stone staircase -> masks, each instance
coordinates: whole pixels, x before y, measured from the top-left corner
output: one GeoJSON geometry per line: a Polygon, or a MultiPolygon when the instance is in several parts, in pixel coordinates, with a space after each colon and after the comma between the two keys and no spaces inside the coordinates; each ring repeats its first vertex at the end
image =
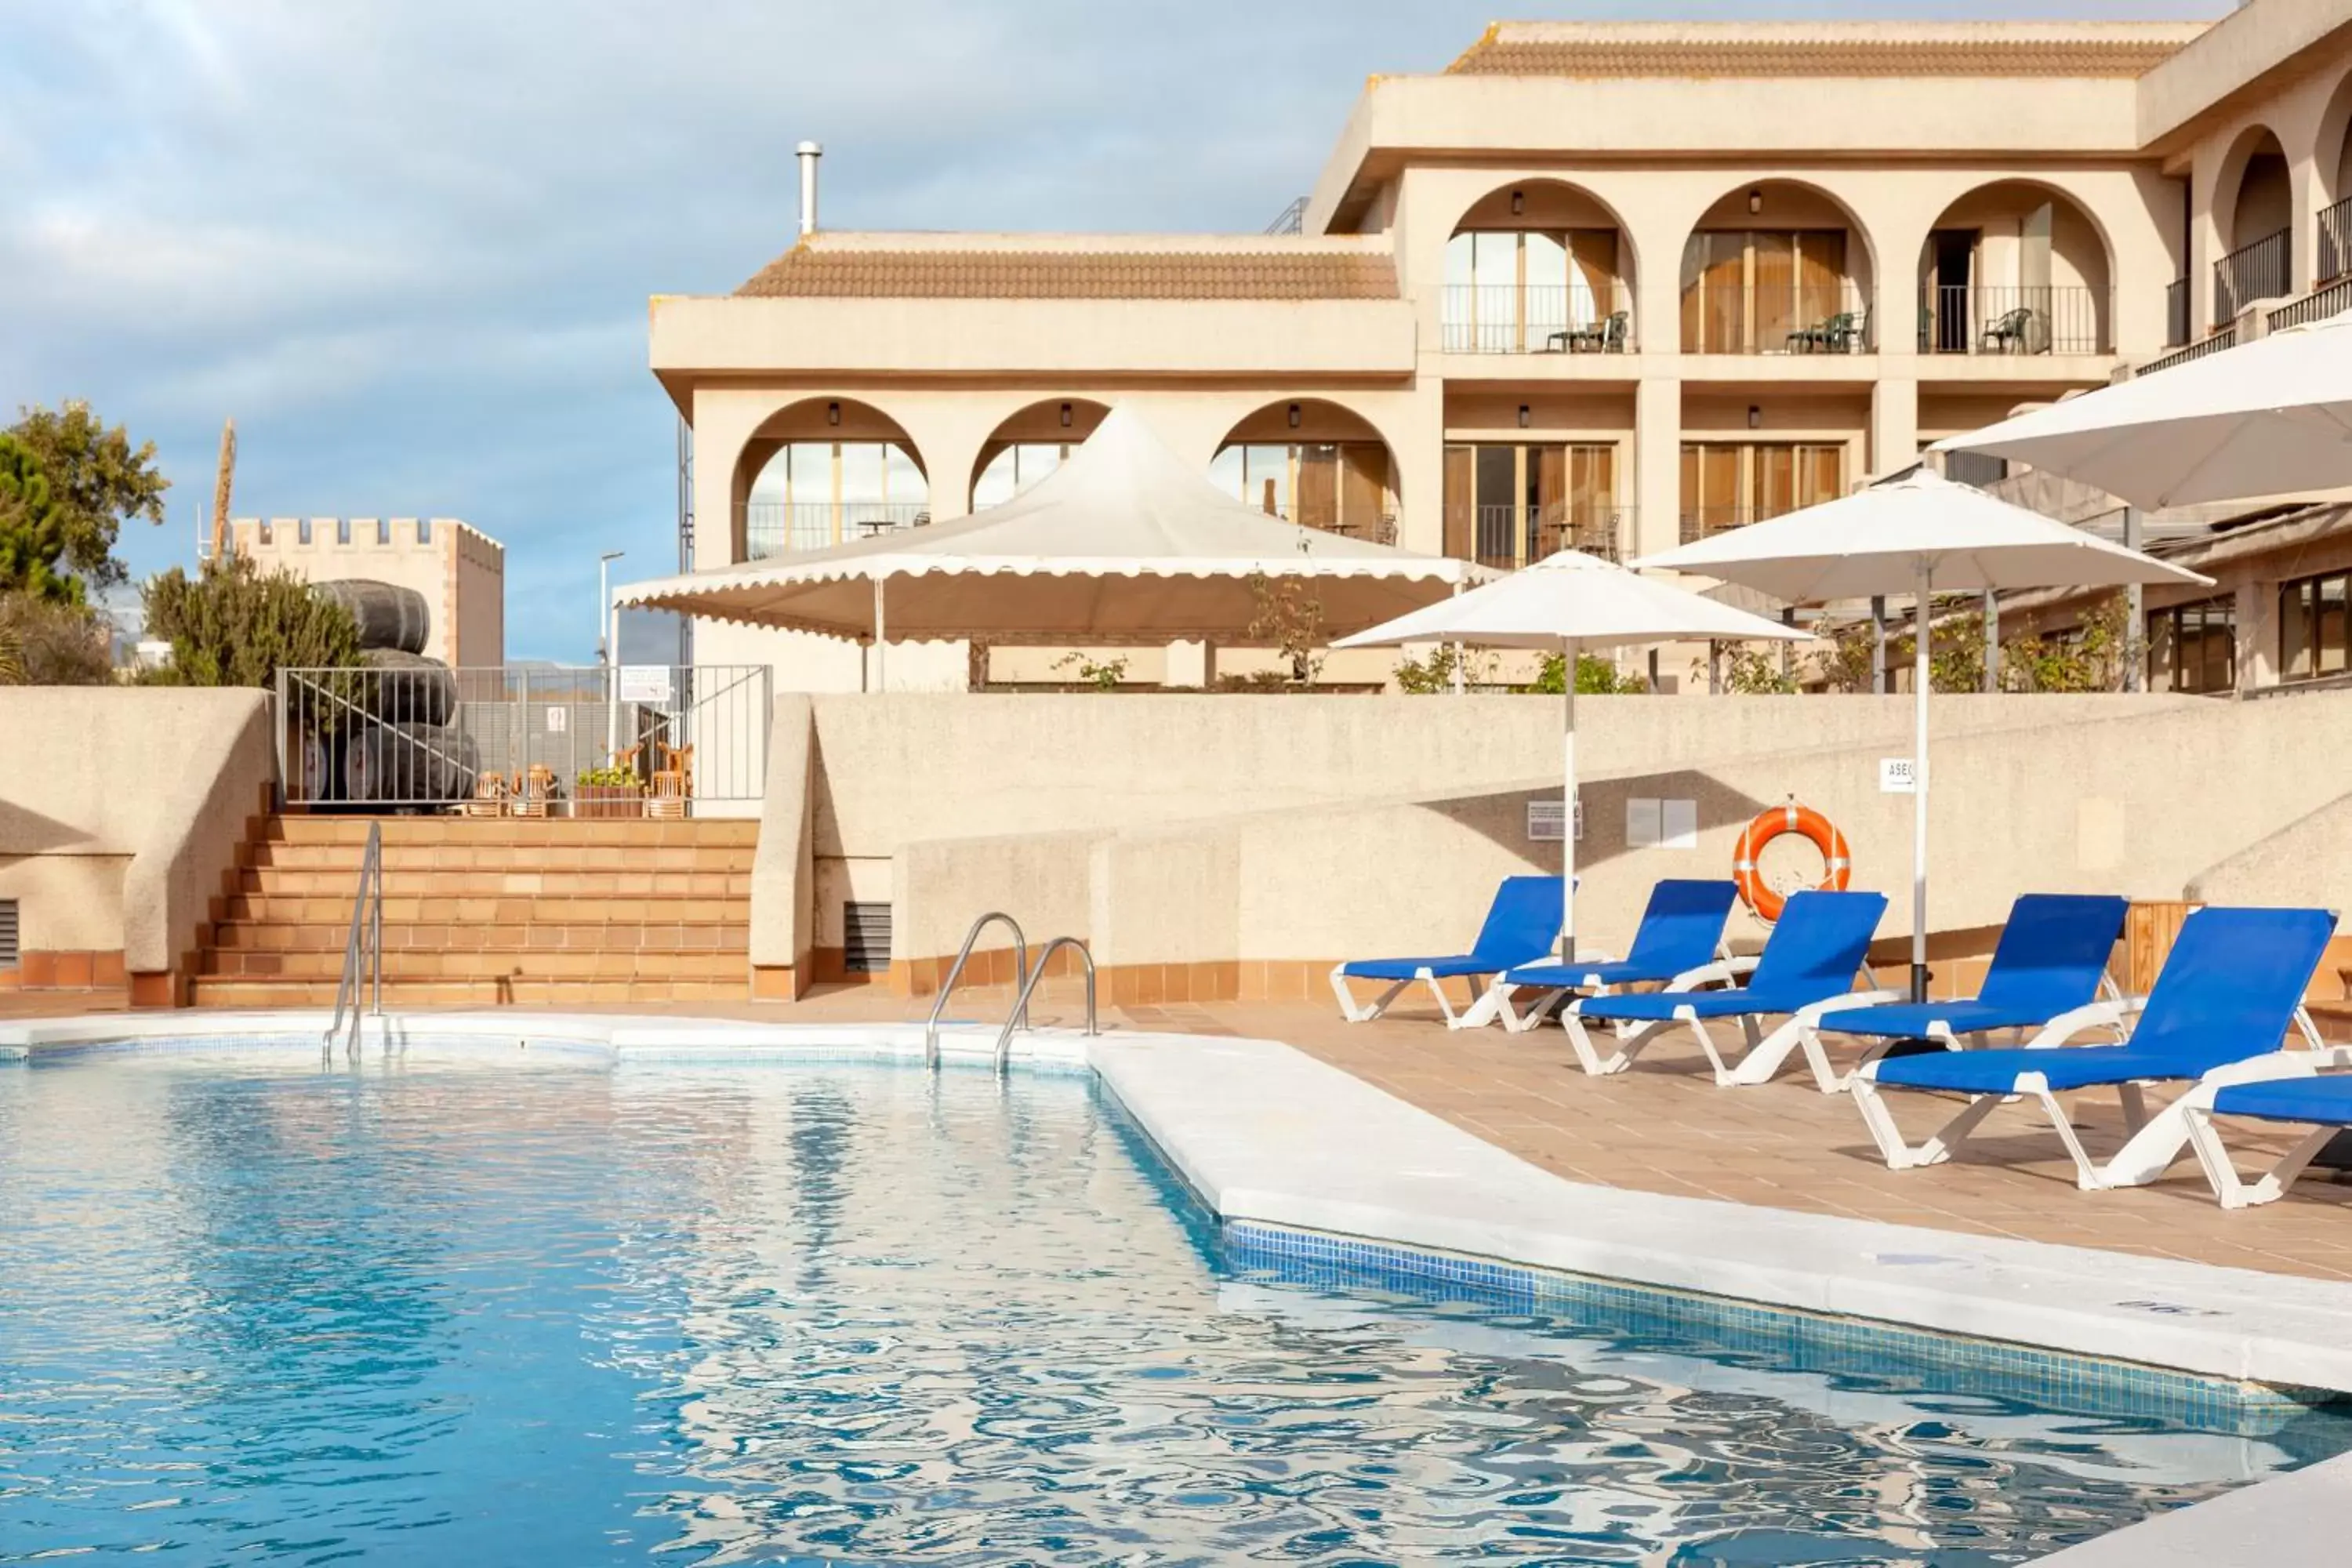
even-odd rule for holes
{"type": "MultiPolygon", "coordinates": [[[[386,1006],[574,1005],[748,999],[750,896],[756,820],[584,821],[398,817],[383,819],[383,962],[386,1006]]],[[[342,968],[353,897],[369,822],[352,817],[286,816],[265,818],[226,879],[190,991],[194,1005],[224,1007],[332,1006],[342,968]]]]}

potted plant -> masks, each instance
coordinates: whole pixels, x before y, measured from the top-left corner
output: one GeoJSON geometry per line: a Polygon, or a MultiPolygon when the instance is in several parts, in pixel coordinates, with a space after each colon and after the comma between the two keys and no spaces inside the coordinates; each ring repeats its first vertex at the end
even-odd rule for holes
{"type": "Polygon", "coordinates": [[[585,769],[578,775],[570,811],[574,818],[608,818],[642,816],[644,809],[643,785],[634,772],[619,765],[585,769]]]}

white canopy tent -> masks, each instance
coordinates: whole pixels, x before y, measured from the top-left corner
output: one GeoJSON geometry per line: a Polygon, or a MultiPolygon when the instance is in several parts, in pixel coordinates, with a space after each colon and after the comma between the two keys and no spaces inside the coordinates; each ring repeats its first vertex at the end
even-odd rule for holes
{"type": "Polygon", "coordinates": [[[1383,646],[1443,640],[1486,647],[1531,648],[1561,653],[1564,661],[1562,843],[1563,867],[1562,957],[1574,958],[1576,664],[1583,650],[1683,639],[1753,640],[1810,640],[1810,635],[1581,552],[1563,552],[1494,583],[1340,640],[1336,647],[1383,646]]]}
{"type": "Polygon", "coordinates": [[[874,642],[974,638],[1004,645],[1160,645],[1181,640],[1240,642],[1261,610],[1253,578],[1307,584],[1328,632],[1351,631],[1445,597],[1492,574],[1473,564],[1282,521],[1230,497],[1165,446],[1130,409],[1116,408],[1058,469],[1009,501],[970,517],[815,551],[625,586],[615,603],[874,642]]]}
{"type": "Polygon", "coordinates": [[[2277,333],[2143,377],[2095,390],[1936,445],[1936,450],[1958,450],[2005,458],[2098,488],[2140,508],[2154,509],[2352,487],[2352,313],[2277,333]]]}
{"type": "Polygon", "coordinates": [[[1929,773],[1927,761],[1931,599],[1934,589],[1979,591],[2058,586],[2087,587],[2209,583],[2200,576],[1922,469],[1837,500],[1643,558],[1637,564],[1705,575],[1741,584],[1792,604],[1854,599],[1912,588],[1918,605],[1915,655],[1913,996],[1925,1000],[1929,773]]]}

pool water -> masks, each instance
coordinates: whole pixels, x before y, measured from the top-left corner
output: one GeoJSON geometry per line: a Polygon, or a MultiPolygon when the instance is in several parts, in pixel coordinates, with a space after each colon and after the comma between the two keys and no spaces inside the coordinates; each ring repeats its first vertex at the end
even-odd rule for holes
{"type": "Polygon", "coordinates": [[[854,1066],[642,1067],[427,1052],[324,1068],[298,1050],[89,1055],[0,1069],[0,1563],[67,1553],[200,1563],[1327,1563],[1972,1564],[2017,1562],[2352,1445],[2345,1421],[2316,1411],[2237,1429],[1971,1388],[1958,1374],[1854,1362],[1830,1372],[1776,1363],[1628,1313],[1432,1297],[1328,1274],[1235,1266],[1087,1079],[854,1066]]]}

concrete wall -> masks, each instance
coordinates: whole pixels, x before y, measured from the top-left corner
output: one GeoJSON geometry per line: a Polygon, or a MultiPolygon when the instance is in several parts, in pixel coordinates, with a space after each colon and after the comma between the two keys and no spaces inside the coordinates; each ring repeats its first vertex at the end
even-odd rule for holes
{"type": "MultiPolygon", "coordinates": [[[[1530,698],[898,697],[814,700],[814,764],[808,793],[818,955],[839,936],[824,903],[856,879],[871,898],[887,864],[902,984],[922,990],[982,910],[1009,909],[1036,939],[1065,932],[1088,938],[1100,963],[1119,969],[1178,966],[1197,993],[1203,964],[1258,965],[1276,993],[1343,955],[1453,949],[1469,939],[1499,876],[1558,868],[1558,847],[1527,837],[1528,801],[1557,797],[1558,708],[1530,698]]],[[[2352,693],[2232,704],[2170,696],[1938,698],[1935,704],[1934,935],[1995,927],[2021,890],[2118,891],[2138,899],[2176,899],[2206,870],[2332,803],[2346,790],[2334,762],[2352,737],[2352,693]]],[[[1855,849],[1855,885],[1891,894],[1884,937],[1907,935],[1911,799],[1878,792],[1878,759],[1909,752],[1908,700],[1855,696],[1671,701],[1633,698],[1581,700],[1583,934],[1602,944],[1622,942],[1659,877],[1727,875],[1734,839],[1751,816],[1794,795],[1838,822],[1855,849]],[[1635,847],[1627,838],[1628,799],[1695,801],[1696,847],[1635,847]]],[[[2352,871],[2308,868],[2294,896],[2352,907],[2352,871]]]]}
{"type": "Polygon", "coordinates": [[[92,980],[127,977],[135,1002],[165,1005],[177,999],[199,936],[250,818],[266,808],[276,774],[268,695],[241,689],[13,688],[0,690],[0,732],[24,739],[26,765],[13,768],[0,789],[0,896],[19,899],[27,981],[55,970],[56,960],[33,962],[35,952],[94,955],[92,980]]]}

